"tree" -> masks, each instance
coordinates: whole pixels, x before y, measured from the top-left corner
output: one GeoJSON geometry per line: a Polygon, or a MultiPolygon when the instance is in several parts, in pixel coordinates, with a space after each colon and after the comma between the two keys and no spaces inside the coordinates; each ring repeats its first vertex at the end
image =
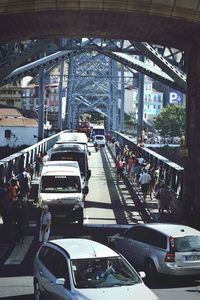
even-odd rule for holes
{"type": "Polygon", "coordinates": [[[167,105],[163,110],[155,119],[156,129],[160,132],[161,136],[180,137],[184,135],[185,135],[185,107],[184,107],[180,105],[167,105]]]}

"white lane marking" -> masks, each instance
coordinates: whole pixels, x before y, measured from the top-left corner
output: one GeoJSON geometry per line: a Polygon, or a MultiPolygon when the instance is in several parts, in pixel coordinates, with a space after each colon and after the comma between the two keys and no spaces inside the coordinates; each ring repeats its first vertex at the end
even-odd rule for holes
{"type": "Polygon", "coordinates": [[[8,258],[4,264],[6,265],[11,264],[20,264],[23,260],[25,256],[28,251],[31,244],[34,238],[33,236],[25,236],[24,241],[22,244],[20,243],[16,245],[8,258]]]}

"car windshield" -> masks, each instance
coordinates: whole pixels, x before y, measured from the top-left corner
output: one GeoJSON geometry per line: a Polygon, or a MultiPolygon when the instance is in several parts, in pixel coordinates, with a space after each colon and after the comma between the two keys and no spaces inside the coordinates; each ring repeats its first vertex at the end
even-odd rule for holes
{"type": "Polygon", "coordinates": [[[81,187],[80,178],[77,176],[67,176],[63,175],[63,176],[58,175],[60,176],[54,175],[56,176],[42,176],[41,183],[41,192],[44,193],[80,193],[81,191],[81,187]]]}
{"type": "Polygon", "coordinates": [[[68,152],[62,151],[64,152],[53,152],[51,155],[51,161],[77,161],[79,165],[81,171],[84,175],[85,170],[86,158],[86,153],[82,152],[71,152],[73,151],[68,152]]]}
{"type": "Polygon", "coordinates": [[[180,252],[196,251],[200,251],[200,236],[185,236],[183,237],[176,238],[175,237],[174,242],[175,251],[180,252]]]}
{"type": "Polygon", "coordinates": [[[74,281],[74,285],[78,288],[97,288],[119,286],[123,286],[134,285],[141,282],[140,278],[134,270],[125,260],[120,257],[111,257],[107,258],[80,259],[72,260],[71,262],[72,270],[74,281]]]}

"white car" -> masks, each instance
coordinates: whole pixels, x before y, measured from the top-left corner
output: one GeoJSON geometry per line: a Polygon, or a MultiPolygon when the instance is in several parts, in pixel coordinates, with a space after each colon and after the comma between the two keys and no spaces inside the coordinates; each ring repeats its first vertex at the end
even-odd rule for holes
{"type": "Polygon", "coordinates": [[[146,274],[151,278],[154,277],[158,273],[169,275],[200,275],[200,231],[197,230],[188,226],[178,224],[150,223],[138,224],[134,225],[124,232],[116,235],[108,237],[108,243],[110,247],[117,250],[129,260],[136,267],[140,270],[145,270],[146,274]]]}
{"type": "Polygon", "coordinates": [[[105,147],[106,141],[105,136],[103,135],[95,135],[95,136],[93,141],[94,147],[96,143],[97,144],[102,147],[105,147]]]}
{"type": "Polygon", "coordinates": [[[158,298],[144,283],[141,277],[144,273],[139,275],[129,263],[120,255],[108,247],[92,240],[76,238],[70,238],[68,239],[61,239],[49,241],[43,244],[36,255],[34,262],[34,272],[33,276],[34,290],[34,296],[36,300],[42,299],[73,300],[112,300],[131,299],[154,300],[158,300],[158,298]]]}

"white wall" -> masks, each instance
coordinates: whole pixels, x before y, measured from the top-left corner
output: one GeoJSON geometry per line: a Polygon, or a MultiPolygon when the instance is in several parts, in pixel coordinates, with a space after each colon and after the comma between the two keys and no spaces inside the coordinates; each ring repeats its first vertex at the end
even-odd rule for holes
{"type": "Polygon", "coordinates": [[[37,138],[38,132],[38,128],[36,127],[11,127],[7,126],[9,127],[0,127],[0,143],[1,147],[5,146],[14,147],[14,148],[18,146],[25,145],[32,145],[36,143],[37,143],[38,139],[37,138]],[[11,138],[5,138],[5,130],[11,130],[11,138]]]}

